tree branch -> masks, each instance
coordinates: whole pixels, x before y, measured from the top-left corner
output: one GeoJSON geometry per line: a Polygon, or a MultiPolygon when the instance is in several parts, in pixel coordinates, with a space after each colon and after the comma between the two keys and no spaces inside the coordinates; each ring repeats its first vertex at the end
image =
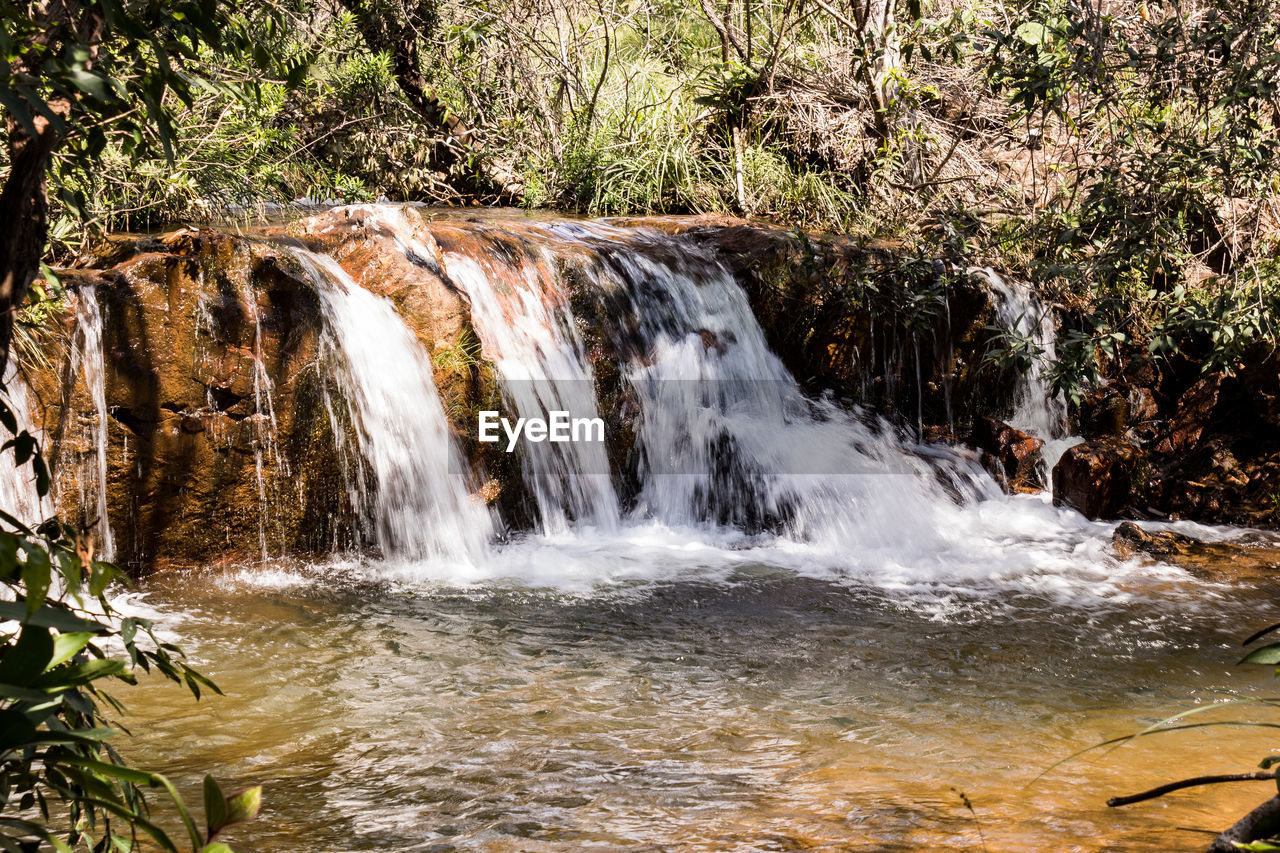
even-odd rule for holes
{"type": "Polygon", "coordinates": [[[1230,782],[1276,780],[1275,771],[1255,771],[1248,773],[1212,775],[1190,778],[1162,785],[1137,794],[1112,798],[1107,801],[1108,807],[1118,807],[1159,797],[1171,792],[1191,787],[1230,782]]]}
{"type": "Polygon", "coordinates": [[[1216,838],[1207,853],[1238,853],[1240,847],[1236,845],[1273,837],[1280,832],[1280,796],[1276,796],[1264,802],[1231,827],[1216,838]]]}

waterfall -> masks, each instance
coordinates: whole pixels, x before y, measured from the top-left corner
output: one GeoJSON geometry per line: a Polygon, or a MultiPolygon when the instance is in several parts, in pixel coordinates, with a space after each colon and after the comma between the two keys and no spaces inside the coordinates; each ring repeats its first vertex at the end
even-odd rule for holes
{"type": "Polygon", "coordinates": [[[265,561],[268,557],[267,529],[271,506],[264,465],[269,460],[275,468],[278,476],[289,476],[288,462],[281,453],[276,439],[278,427],[273,398],[274,386],[262,358],[262,336],[261,315],[251,278],[251,273],[246,265],[240,276],[241,287],[240,298],[248,311],[254,330],[252,354],[254,415],[252,421],[256,487],[259,505],[258,524],[260,554],[265,561]]]}
{"type": "Polygon", "coordinates": [[[902,439],[883,422],[859,410],[847,411],[826,400],[810,400],[768,345],[743,290],[719,261],[656,233],[620,243],[617,234],[597,226],[574,225],[570,234],[590,236],[597,259],[590,285],[607,293],[611,317],[621,320],[609,333],[632,351],[623,375],[639,405],[636,432],[641,488],[634,515],[678,526],[713,524],[748,531],[774,531],[793,541],[868,548],[936,539],[935,508],[953,505],[948,491],[973,501],[992,494],[989,481],[964,460],[934,451],[933,458],[902,439]]]}
{"type": "MultiPolygon", "coordinates": [[[[956,531],[997,519],[957,520],[968,508],[1003,498],[989,476],[959,452],[914,444],[871,413],[808,398],[768,345],[744,292],[721,262],[677,237],[598,222],[432,224],[417,232],[395,208],[374,208],[370,219],[393,236],[399,250],[420,266],[440,262],[440,273],[469,296],[476,333],[501,376],[505,398],[519,416],[541,416],[554,409],[596,415],[593,372],[578,327],[596,321],[621,365],[625,396],[634,402],[636,492],[621,519],[604,449],[594,443],[524,444],[524,473],[547,533],[596,531],[593,536],[656,522],[673,529],[716,528],[723,535],[769,536],[779,546],[789,542],[841,564],[897,564],[909,555],[927,555],[931,562],[967,547],[956,531]],[[604,303],[597,317],[575,316],[573,292],[604,303]]],[[[984,569],[991,555],[965,556],[960,561],[984,569]]]]}
{"type": "Polygon", "coordinates": [[[107,493],[108,415],[105,393],[105,369],[102,344],[103,318],[95,290],[91,287],[83,287],[76,292],[75,301],[76,330],[72,350],[72,372],[82,370],[87,389],[95,408],[95,421],[90,433],[95,450],[93,470],[85,470],[83,464],[78,478],[82,511],[88,516],[90,504],[96,507],[95,531],[98,539],[98,553],[102,559],[109,560],[114,557],[114,538],[108,515],[107,493]]]}
{"type": "MultiPolygon", "coordinates": [[[[482,242],[483,253],[444,252],[443,272],[468,295],[472,310],[472,323],[498,373],[505,402],[518,417],[545,417],[551,411],[566,411],[577,417],[597,417],[595,380],[548,247],[529,247],[519,254],[482,242]]],[[[547,442],[523,444],[521,458],[525,480],[537,503],[541,529],[547,533],[564,532],[572,521],[609,529],[618,524],[619,508],[604,444],[589,442],[547,442]]],[[[413,234],[412,228],[398,208],[377,208],[375,220],[393,234],[400,248],[412,260],[434,256],[413,234]]],[[[473,225],[473,236],[487,233],[482,227],[473,225]]]]}
{"type": "MultiPolygon", "coordinates": [[[[488,508],[468,494],[464,464],[454,447],[443,407],[436,390],[430,360],[415,337],[387,301],[358,286],[334,260],[305,250],[293,249],[292,253],[317,288],[326,324],[324,347],[331,356],[343,400],[326,400],[331,412],[343,405],[359,444],[359,462],[348,475],[353,501],[373,522],[377,543],[387,557],[400,561],[435,559],[458,564],[472,564],[482,557],[493,528],[488,508]],[[367,474],[375,481],[372,491],[366,487],[367,474]]],[[[342,426],[335,422],[335,434],[342,435],[342,426]]]]}
{"type": "MultiPolygon", "coordinates": [[[[35,478],[29,464],[21,467],[15,472],[12,467],[14,460],[10,454],[0,454],[0,470],[4,471],[0,478],[0,509],[8,513],[30,528],[36,526],[52,512],[47,498],[41,498],[36,488],[35,478]]],[[[42,451],[48,451],[44,445],[42,431],[31,421],[32,405],[30,390],[19,374],[15,362],[10,358],[0,390],[0,396],[12,412],[17,422],[17,432],[27,431],[40,442],[42,451]]],[[[4,430],[0,444],[11,437],[4,430]]]]}
{"type": "MultiPolygon", "coordinates": [[[[363,250],[393,253],[370,267],[382,275],[408,261],[419,269],[401,282],[382,282],[397,293],[396,303],[360,286],[333,258],[299,248],[283,248],[318,298],[320,397],[335,435],[335,460],[366,541],[378,547],[390,572],[418,579],[516,578],[541,583],[643,577],[691,565],[716,571],[747,562],[823,576],[858,577],[883,585],[1021,579],[1028,573],[1105,575],[1105,536],[1076,514],[1053,506],[1044,496],[1006,496],[965,449],[928,444],[865,408],[809,395],[769,346],[746,292],[722,260],[692,237],[600,221],[428,221],[380,205],[345,217],[365,232],[363,250]],[[397,307],[403,294],[405,310],[458,311],[468,302],[471,324],[499,380],[504,417],[542,418],[557,410],[610,424],[605,441],[518,441],[515,455],[530,503],[508,522],[534,521],[532,532],[496,541],[497,517],[472,493],[475,483],[436,389],[433,360],[397,307]]],[[[239,379],[252,387],[251,440],[262,518],[257,545],[267,553],[266,509],[280,499],[268,473],[287,469],[275,441],[277,393],[266,370],[273,330],[250,289],[236,293],[253,325],[251,362],[246,327],[239,379]]],[[[108,419],[103,383],[102,317],[92,291],[77,297],[72,372],[82,372],[98,418],[82,418],[92,431],[92,469],[81,476],[82,502],[105,519],[108,419]]],[[[1065,409],[1039,361],[1020,382],[1014,425],[1066,443],[1065,409]]],[[[1031,294],[990,274],[1002,322],[1052,355],[1053,320],[1031,294]]],[[[904,357],[883,359],[903,369],[921,341],[878,325],[865,346],[904,357]]],[[[206,301],[196,301],[197,327],[214,323],[206,301]]]]}
{"type": "Polygon", "coordinates": [[[1019,378],[1015,394],[1015,408],[1008,422],[1013,427],[1043,440],[1042,457],[1042,473],[1047,476],[1065,451],[1082,440],[1070,435],[1066,401],[1062,393],[1053,391],[1046,369],[1056,361],[1056,325],[1051,309],[1042,303],[1031,289],[1023,283],[1006,281],[991,268],[976,268],[970,271],[985,279],[996,298],[996,318],[1001,327],[1021,341],[1029,342],[1032,348],[1030,366],[1019,378]]]}

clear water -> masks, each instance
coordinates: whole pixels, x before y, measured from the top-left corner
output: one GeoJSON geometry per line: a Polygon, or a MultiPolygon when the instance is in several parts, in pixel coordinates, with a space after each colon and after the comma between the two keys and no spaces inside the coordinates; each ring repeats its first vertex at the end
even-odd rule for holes
{"type": "Polygon", "coordinates": [[[1103,801],[1185,775],[1247,769],[1274,749],[1266,730],[1218,729],[1154,736],[1116,751],[1093,753],[1037,776],[1075,751],[1225,695],[1274,693],[1269,670],[1234,667],[1242,632],[1280,616],[1274,578],[1231,585],[1135,567],[1107,582],[1062,588],[1036,582],[995,590],[949,583],[891,589],[838,574],[821,579],[768,563],[761,552],[700,548],[676,531],[649,530],[612,543],[528,542],[500,551],[494,573],[524,571],[525,578],[387,583],[378,565],[342,564],[313,568],[272,564],[219,575],[158,580],[146,586],[133,606],[167,612],[165,623],[228,694],[194,703],[180,688],[152,680],[127,693],[136,737],[126,745],[131,759],[179,777],[193,797],[206,770],[234,785],[264,784],[264,814],[229,837],[248,851],[902,850],[1200,850],[1208,838],[1177,828],[1221,829],[1270,794],[1268,785],[1220,786],[1113,811],[1103,801]],[[586,584],[563,556],[574,552],[613,580],[586,584]]]}

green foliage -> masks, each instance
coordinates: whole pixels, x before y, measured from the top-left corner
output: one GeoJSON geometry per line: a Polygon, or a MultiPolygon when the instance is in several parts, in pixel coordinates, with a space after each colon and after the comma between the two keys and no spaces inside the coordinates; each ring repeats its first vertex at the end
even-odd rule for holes
{"type": "Polygon", "coordinates": [[[1021,226],[1034,255],[1031,272],[1037,281],[1091,303],[1090,315],[1065,337],[1058,374],[1061,386],[1076,392],[1119,341],[1142,341],[1157,358],[1180,354],[1199,360],[1205,370],[1232,370],[1251,344],[1277,340],[1273,319],[1280,282],[1266,212],[1280,186],[1280,6],[1273,0],[1212,0],[1193,16],[1171,1],[1108,9],[1053,0],[1018,3],[1008,29],[992,32],[991,81],[1009,100],[1033,150],[1043,150],[1043,209],[1021,226]]]}
{"type": "MultiPolygon", "coordinates": [[[[25,2],[0,4],[0,55],[0,105],[27,134],[35,131],[37,122],[49,121],[57,136],[50,182],[55,202],[51,239],[55,250],[77,250],[87,231],[150,228],[181,218],[211,220],[302,197],[368,198],[359,179],[322,166],[298,126],[292,95],[305,81],[318,46],[295,28],[294,8],[265,0],[248,4],[115,2],[107,0],[51,9],[25,2]]],[[[356,75],[356,87],[379,85],[375,74],[356,75]]]]}
{"type": "MultiPolygon", "coordinates": [[[[117,567],[92,557],[92,540],[87,531],[77,531],[53,518],[33,529],[0,510],[0,582],[7,592],[0,604],[0,750],[0,847],[10,850],[133,850],[141,834],[171,853],[181,850],[165,829],[151,821],[143,789],[161,789],[181,816],[192,850],[213,853],[230,850],[213,839],[226,827],[255,817],[260,804],[260,787],[226,798],[211,777],[205,780],[206,827],[201,831],[172,783],[162,776],[131,767],[107,741],[123,729],[110,715],[125,709],[107,688],[114,683],[134,684],[137,672],[154,673],[186,686],[198,699],[203,688],[218,690],[212,682],[185,663],[180,648],[158,637],[150,620],[117,614],[107,594],[112,585],[125,581],[117,567]]],[[[11,436],[0,451],[13,450],[16,477],[32,476],[40,495],[49,493],[49,474],[34,436],[19,428],[14,412],[0,399],[0,423],[11,436]]]]}

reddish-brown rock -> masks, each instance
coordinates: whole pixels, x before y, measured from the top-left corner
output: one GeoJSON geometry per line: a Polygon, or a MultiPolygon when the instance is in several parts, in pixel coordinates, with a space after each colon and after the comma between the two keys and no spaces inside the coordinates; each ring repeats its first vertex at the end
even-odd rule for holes
{"type": "Polygon", "coordinates": [[[1274,578],[1275,571],[1280,568],[1280,548],[1270,542],[1207,542],[1178,532],[1166,530],[1149,531],[1132,522],[1124,522],[1117,526],[1113,534],[1113,549],[1118,556],[1127,558],[1140,554],[1208,576],[1220,578],[1226,570],[1235,581],[1252,575],[1261,578],[1274,578]]]}
{"type": "Polygon", "coordinates": [[[1107,387],[1086,395],[1079,407],[1080,434],[1087,438],[1114,437],[1119,438],[1124,436],[1129,427],[1131,412],[1130,399],[1120,389],[1107,387]]]}
{"type": "Polygon", "coordinates": [[[1179,454],[1187,452],[1196,446],[1205,430],[1211,424],[1223,377],[1221,373],[1213,373],[1199,380],[1184,392],[1179,399],[1166,433],[1156,445],[1156,450],[1161,453],[1179,454]]]}
{"type": "Polygon", "coordinates": [[[1091,519],[1113,518],[1122,517],[1130,512],[1135,489],[1142,482],[1144,458],[1138,447],[1118,439],[1108,438],[1089,441],[1075,446],[1067,450],[1052,471],[1053,499],[1055,505],[1072,507],[1091,519]]]}
{"type": "Polygon", "coordinates": [[[1037,491],[1045,487],[1041,471],[1043,441],[994,418],[981,417],[976,420],[969,443],[984,452],[983,462],[1009,491],[1037,491]]]}

